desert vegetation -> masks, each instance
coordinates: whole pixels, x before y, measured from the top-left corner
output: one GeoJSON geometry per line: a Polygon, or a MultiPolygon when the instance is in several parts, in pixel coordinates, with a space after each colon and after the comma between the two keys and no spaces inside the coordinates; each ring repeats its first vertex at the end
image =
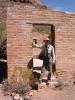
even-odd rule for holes
{"type": "Polygon", "coordinates": [[[6,44],[7,40],[6,35],[6,23],[2,21],[0,23],[0,60],[1,58],[6,59],[6,44]]]}

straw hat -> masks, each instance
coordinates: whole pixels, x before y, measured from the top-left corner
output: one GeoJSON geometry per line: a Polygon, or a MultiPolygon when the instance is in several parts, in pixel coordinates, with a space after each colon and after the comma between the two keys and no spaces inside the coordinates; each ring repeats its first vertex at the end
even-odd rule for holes
{"type": "Polygon", "coordinates": [[[51,39],[47,38],[42,41],[51,41],[49,40],[51,39]]]}

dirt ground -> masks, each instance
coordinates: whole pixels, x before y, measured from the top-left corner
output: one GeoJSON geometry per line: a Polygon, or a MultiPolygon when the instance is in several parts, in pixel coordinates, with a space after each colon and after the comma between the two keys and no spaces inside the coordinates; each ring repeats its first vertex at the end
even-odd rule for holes
{"type": "Polygon", "coordinates": [[[33,100],[75,100],[75,86],[70,86],[66,87],[61,90],[54,90],[48,87],[49,88],[38,90],[40,91],[35,91],[33,96],[32,99],[33,100]]]}
{"type": "Polygon", "coordinates": [[[11,97],[6,95],[7,96],[4,95],[0,87],[0,100],[12,100],[11,97]]]}
{"type": "MultiPolygon", "coordinates": [[[[69,86],[65,87],[61,90],[56,89],[52,89],[49,87],[44,88],[37,91],[33,91],[34,94],[33,95],[31,99],[32,100],[75,100],[75,86],[73,85],[74,86],[69,86]]],[[[13,100],[8,96],[4,96],[4,93],[3,95],[1,88],[0,90],[0,100],[13,100]]]]}

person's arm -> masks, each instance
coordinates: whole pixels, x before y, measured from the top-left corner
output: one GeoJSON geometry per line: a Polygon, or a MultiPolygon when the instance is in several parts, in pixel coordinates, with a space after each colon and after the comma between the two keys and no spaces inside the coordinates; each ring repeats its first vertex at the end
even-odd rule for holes
{"type": "Polygon", "coordinates": [[[34,46],[32,47],[41,48],[43,47],[43,44],[37,44],[33,43],[32,45],[34,46]]]}
{"type": "Polygon", "coordinates": [[[54,48],[53,46],[52,50],[53,62],[54,65],[55,63],[55,55],[54,48]]]}

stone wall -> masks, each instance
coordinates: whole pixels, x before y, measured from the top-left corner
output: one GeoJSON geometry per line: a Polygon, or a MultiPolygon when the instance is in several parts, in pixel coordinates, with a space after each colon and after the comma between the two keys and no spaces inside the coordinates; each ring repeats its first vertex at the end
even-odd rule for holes
{"type": "MultiPolygon", "coordinates": [[[[32,32],[33,27],[33,23],[36,23],[51,24],[55,26],[55,45],[56,61],[56,65],[57,71],[67,72],[69,74],[73,74],[70,72],[73,72],[75,68],[75,15],[73,14],[67,14],[63,12],[58,12],[51,9],[43,9],[35,8],[35,7],[31,5],[19,4],[21,5],[16,5],[9,7],[8,6],[7,13],[7,47],[8,65],[8,76],[12,76],[10,75],[13,74],[13,69],[14,71],[15,66],[20,67],[27,67],[27,65],[29,61],[33,56],[32,40],[34,35],[32,32]]],[[[66,75],[65,77],[67,77],[66,75]]]]}

